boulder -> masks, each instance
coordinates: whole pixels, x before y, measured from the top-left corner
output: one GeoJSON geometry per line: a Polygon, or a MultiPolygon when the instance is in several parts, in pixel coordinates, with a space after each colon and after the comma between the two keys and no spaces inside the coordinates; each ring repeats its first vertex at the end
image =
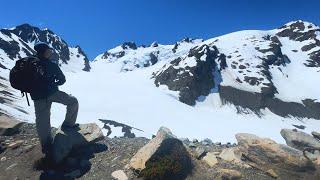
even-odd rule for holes
{"type": "Polygon", "coordinates": [[[286,144],[289,146],[302,151],[307,148],[311,148],[320,149],[320,142],[310,135],[301,131],[289,129],[282,129],[280,133],[281,133],[282,137],[286,140],[286,144]]]}
{"type": "Polygon", "coordinates": [[[59,163],[69,154],[72,149],[80,146],[95,142],[104,138],[103,134],[100,128],[95,123],[92,123],[88,124],[83,124],[79,125],[79,128],[73,128],[67,129],[62,130],[61,128],[58,129],[54,137],[53,144],[53,156],[55,163],[59,163]]]}
{"type": "Polygon", "coordinates": [[[314,166],[309,160],[304,157],[302,152],[298,150],[285,145],[279,144],[272,140],[268,138],[261,138],[255,135],[251,134],[244,133],[240,133],[235,135],[239,145],[238,150],[248,161],[256,163],[258,167],[264,168],[266,170],[271,169],[283,171],[289,171],[293,172],[295,171],[299,172],[303,172],[311,170],[314,171],[314,166]]]}
{"type": "Polygon", "coordinates": [[[15,134],[17,131],[18,133],[19,128],[22,126],[23,122],[17,120],[5,115],[0,115],[0,135],[5,136],[9,136],[15,134]]]}
{"type": "Polygon", "coordinates": [[[313,135],[313,137],[320,141],[320,133],[318,132],[313,131],[311,134],[313,135]]]}
{"type": "Polygon", "coordinates": [[[161,127],[154,138],[148,143],[140,149],[138,151],[131,159],[128,166],[140,177],[147,179],[184,179],[192,171],[191,157],[181,141],[174,136],[168,128],[161,127]]]}
{"type": "Polygon", "coordinates": [[[235,153],[235,148],[228,148],[224,149],[220,154],[219,157],[224,160],[230,162],[234,162],[239,163],[241,160],[241,155],[235,153]]]}
{"type": "Polygon", "coordinates": [[[112,172],[111,176],[117,180],[128,180],[128,178],[124,171],[122,170],[119,170],[112,172]]]}
{"type": "Polygon", "coordinates": [[[204,161],[211,167],[212,167],[218,163],[218,161],[215,154],[211,152],[209,152],[203,157],[203,161],[204,161]]]}

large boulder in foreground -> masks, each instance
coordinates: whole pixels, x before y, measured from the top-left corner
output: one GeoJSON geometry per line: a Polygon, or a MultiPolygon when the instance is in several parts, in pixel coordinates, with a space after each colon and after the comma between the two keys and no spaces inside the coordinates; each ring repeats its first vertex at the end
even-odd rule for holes
{"type": "Polygon", "coordinates": [[[310,161],[304,157],[302,152],[298,150],[285,145],[279,144],[272,140],[268,138],[261,138],[255,135],[251,134],[244,133],[240,133],[235,135],[239,145],[239,150],[244,158],[250,161],[248,162],[253,162],[265,170],[272,169],[277,171],[300,172],[313,171],[314,167],[310,161]]]}
{"type": "Polygon", "coordinates": [[[311,135],[308,134],[301,131],[290,129],[282,129],[280,133],[281,133],[282,137],[286,140],[286,144],[289,146],[299,150],[303,151],[307,148],[318,149],[320,150],[320,142],[311,135]]]}
{"type": "Polygon", "coordinates": [[[19,129],[23,123],[23,122],[17,120],[9,117],[5,115],[0,115],[0,136],[9,136],[15,134],[19,129]]]}
{"type": "Polygon", "coordinates": [[[133,169],[135,173],[137,173],[139,177],[142,177],[146,179],[185,179],[192,169],[191,157],[184,146],[183,143],[174,136],[168,128],[161,127],[158,132],[155,138],[154,138],[147,144],[140,149],[132,158],[129,163],[129,168],[133,169]]]}
{"type": "Polygon", "coordinates": [[[69,154],[72,149],[80,146],[95,142],[104,138],[103,134],[100,128],[95,123],[91,123],[89,124],[82,124],[77,128],[72,128],[64,130],[58,129],[54,137],[53,146],[53,156],[55,163],[59,163],[69,154]]]}

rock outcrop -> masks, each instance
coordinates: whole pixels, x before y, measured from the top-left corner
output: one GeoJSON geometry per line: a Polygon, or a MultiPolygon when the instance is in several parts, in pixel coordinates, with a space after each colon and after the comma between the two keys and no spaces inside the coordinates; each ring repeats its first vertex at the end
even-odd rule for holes
{"type": "Polygon", "coordinates": [[[320,141],[317,140],[312,136],[304,132],[293,129],[282,129],[281,132],[282,137],[286,140],[287,145],[296,149],[303,151],[307,148],[317,149],[320,150],[320,141]]]}
{"type": "Polygon", "coordinates": [[[129,167],[137,173],[139,177],[143,177],[147,179],[183,179],[190,173],[192,169],[191,158],[189,154],[181,141],[176,138],[171,132],[170,130],[164,127],[161,127],[158,132],[156,136],[147,144],[138,151],[130,160],[129,167]]]}
{"type": "Polygon", "coordinates": [[[18,132],[19,129],[23,123],[24,122],[18,121],[5,115],[0,115],[0,135],[5,136],[12,135],[18,132]]]}
{"type": "Polygon", "coordinates": [[[70,152],[73,148],[76,148],[80,146],[86,145],[89,143],[91,143],[95,142],[104,138],[103,134],[101,130],[96,124],[92,123],[90,124],[83,124],[79,125],[79,128],[62,129],[58,129],[54,137],[53,144],[53,156],[54,160],[56,163],[60,163],[70,152]]]}
{"type": "Polygon", "coordinates": [[[266,171],[273,168],[276,172],[286,171],[299,172],[314,171],[314,166],[309,160],[304,157],[302,152],[296,149],[289,147],[285,145],[279,144],[272,140],[267,138],[261,138],[252,134],[240,133],[235,135],[239,145],[238,150],[247,161],[256,163],[256,167],[260,167],[266,171]]]}

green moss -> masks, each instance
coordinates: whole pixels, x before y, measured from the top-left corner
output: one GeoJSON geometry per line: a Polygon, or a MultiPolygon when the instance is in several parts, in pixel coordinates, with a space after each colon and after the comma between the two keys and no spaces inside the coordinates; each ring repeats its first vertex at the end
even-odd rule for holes
{"type": "Polygon", "coordinates": [[[170,138],[163,141],[156,153],[146,162],[146,168],[139,173],[139,177],[142,177],[146,179],[185,179],[190,172],[191,174],[192,168],[191,157],[183,145],[178,139],[170,138]]]}

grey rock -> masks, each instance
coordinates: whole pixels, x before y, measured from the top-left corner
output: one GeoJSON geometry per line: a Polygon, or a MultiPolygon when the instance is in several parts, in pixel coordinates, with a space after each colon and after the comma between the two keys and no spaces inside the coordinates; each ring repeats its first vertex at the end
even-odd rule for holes
{"type": "Polygon", "coordinates": [[[131,159],[127,167],[134,171],[134,173],[139,175],[139,177],[146,179],[181,179],[182,175],[185,179],[192,170],[192,166],[191,157],[187,150],[181,141],[174,136],[168,128],[161,127],[158,132],[155,138],[151,139],[147,144],[140,149],[138,151],[131,159]],[[164,159],[166,161],[170,161],[170,163],[163,163],[164,159]],[[161,170],[158,169],[161,168],[161,170]]]}
{"type": "Polygon", "coordinates": [[[218,163],[218,161],[215,154],[211,152],[209,152],[203,157],[203,161],[204,161],[211,167],[212,167],[218,163]]]}
{"type": "Polygon", "coordinates": [[[124,171],[122,170],[119,170],[112,172],[111,176],[117,180],[128,180],[128,178],[124,171]]]}
{"type": "MultiPolygon", "coordinates": [[[[285,145],[279,144],[272,140],[268,138],[261,138],[255,135],[251,134],[244,133],[240,133],[235,135],[238,142],[237,152],[236,153],[246,157],[247,158],[254,161],[254,162],[258,167],[263,169],[264,167],[272,168],[278,171],[306,171],[314,169],[314,166],[310,164],[310,161],[303,156],[302,151],[295,149],[285,145]]],[[[265,171],[269,169],[264,169],[265,171]]]]}
{"type": "Polygon", "coordinates": [[[197,159],[200,159],[207,153],[203,147],[197,147],[195,150],[195,154],[197,159]]]}
{"type": "Polygon", "coordinates": [[[210,145],[214,144],[213,143],[211,139],[207,138],[203,140],[202,139],[201,144],[205,146],[210,145]]]}
{"type": "Polygon", "coordinates": [[[23,122],[19,121],[16,120],[5,115],[0,115],[0,135],[7,136],[13,135],[13,134],[17,133],[19,129],[23,124],[23,122]]]}
{"type": "Polygon", "coordinates": [[[194,143],[194,142],[190,142],[189,145],[189,147],[194,148],[198,146],[194,143]]]}
{"type": "Polygon", "coordinates": [[[54,137],[53,146],[53,157],[55,162],[58,163],[62,161],[69,153],[72,149],[81,146],[89,144],[87,143],[92,143],[102,139],[104,138],[103,134],[100,128],[96,124],[92,123],[90,124],[83,124],[79,125],[79,129],[72,129],[72,128],[65,130],[58,129],[54,137]]]}
{"type": "Polygon", "coordinates": [[[289,146],[302,151],[306,148],[313,148],[320,149],[320,142],[317,140],[312,136],[308,134],[297,130],[287,129],[282,129],[280,133],[282,137],[286,140],[286,144],[289,146]]]}
{"type": "Polygon", "coordinates": [[[313,131],[311,134],[313,135],[313,137],[320,141],[320,133],[318,132],[313,131]]]}

